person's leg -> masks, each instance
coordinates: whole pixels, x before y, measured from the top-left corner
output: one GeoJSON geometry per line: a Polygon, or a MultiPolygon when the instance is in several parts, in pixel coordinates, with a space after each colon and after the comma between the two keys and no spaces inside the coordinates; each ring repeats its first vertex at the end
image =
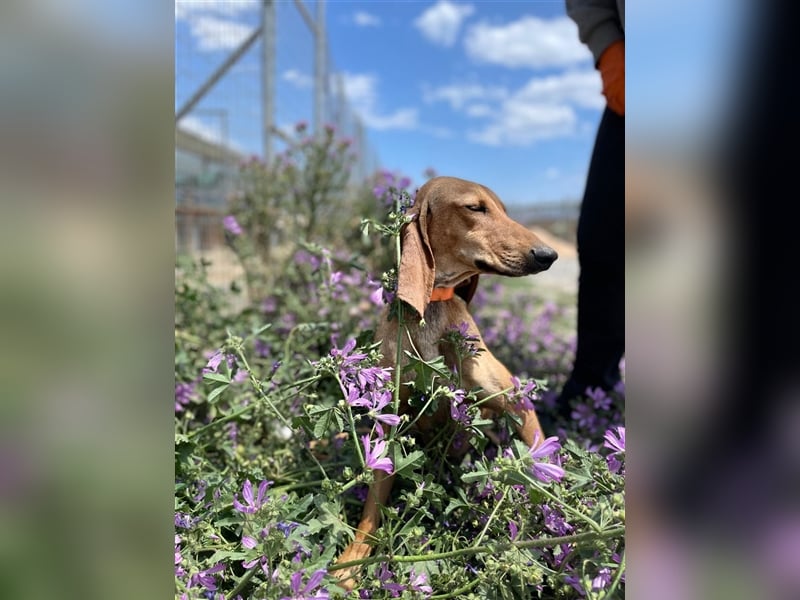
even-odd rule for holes
{"type": "Polygon", "coordinates": [[[579,278],[576,355],[571,375],[561,392],[558,402],[558,410],[568,417],[568,400],[583,393],[587,387],[600,387],[610,391],[620,380],[620,361],[624,353],[624,327],[625,321],[624,300],[625,240],[624,234],[625,208],[624,160],[625,138],[624,118],[606,109],[599,126],[590,164],[578,225],[577,237],[580,272],[579,278]]]}

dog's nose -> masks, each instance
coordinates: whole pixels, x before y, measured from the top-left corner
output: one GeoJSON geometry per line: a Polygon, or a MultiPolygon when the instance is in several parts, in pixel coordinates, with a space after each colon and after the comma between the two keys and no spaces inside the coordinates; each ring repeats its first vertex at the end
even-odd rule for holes
{"type": "Polygon", "coordinates": [[[542,246],[533,249],[532,251],[536,264],[543,270],[547,270],[558,257],[557,251],[547,246],[542,246]]]}

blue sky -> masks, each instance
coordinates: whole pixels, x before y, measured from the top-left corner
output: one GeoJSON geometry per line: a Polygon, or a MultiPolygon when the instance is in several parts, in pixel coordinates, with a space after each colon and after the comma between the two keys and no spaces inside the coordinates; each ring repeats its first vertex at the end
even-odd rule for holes
{"type": "MultiPolygon", "coordinates": [[[[599,74],[594,70],[588,50],[578,42],[577,29],[565,14],[563,0],[538,2],[468,1],[328,1],[325,6],[331,66],[339,73],[351,106],[366,126],[368,140],[383,167],[410,176],[415,183],[422,183],[424,169],[478,181],[491,187],[509,204],[580,199],[596,128],[604,105],[599,74]]],[[[259,22],[258,0],[177,0],[175,26],[176,108],[183,102],[204,79],[259,22]]],[[[222,138],[243,152],[261,154],[259,49],[256,45],[181,124],[209,137],[222,138]]],[[[277,76],[276,123],[283,127],[312,116],[313,49],[310,36],[292,2],[277,2],[277,76]]],[[[315,15],[315,2],[305,0],[310,13],[315,15]]]]}

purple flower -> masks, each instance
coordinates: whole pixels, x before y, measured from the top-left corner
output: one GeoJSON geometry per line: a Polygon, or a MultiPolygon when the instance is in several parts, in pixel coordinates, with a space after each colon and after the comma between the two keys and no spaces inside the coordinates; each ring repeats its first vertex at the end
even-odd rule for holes
{"type": "Polygon", "coordinates": [[[217,589],[217,583],[214,574],[224,570],[225,565],[221,562],[208,569],[202,571],[190,577],[189,587],[203,587],[207,590],[214,591],[217,589]]]}
{"type": "Polygon", "coordinates": [[[595,388],[587,388],[586,394],[593,402],[594,408],[600,410],[609,410],[611,406],[611,398],[606,391],[599,387],[595,388]]]}
{"type": "Polygon", "coordinates": [[[198,519],[198,518],[193,519],[190,515],[184,513],[176,512],[174,518],[174,524],[176,528],[188,529],[194,526],[198,519]]]}
{"type": "Polygon", "coordinates": [[[376,421],[392,427],[399,425],[402,419],[397,415],[393,414],[372,414],[372,410],[370,413],[376,421]]]}
{"type": "Polygon", "coordinates": [[[560,481],[564,475],[564,470],[559,466],[550,462],[561,447],[557,437],[553,436],[545,439],[538,447],[539,434],[537,430],[532,446],[528,452],[533,461],[532,467],[533,475],[542,482],[555,481],[560,481]],[[541,461],[546,458],[548,462],[541,461]]]}
{"type": "Polygon", "coordinates": [[[596,425],[597,417],[596,413],[593,407],[585,403],[577,405],[571,413],[571,418],[576,421],[579,427],[586,428],[590,430],[594,429],[596,425]]]}
{"type": "Polygon", "coordinates": [[[412,568],[410,572],[410,578],[409,589],[428,595],[432,594],[432,590],[431,586],[427,585],[427,576],[424,572],[422,573],[416,574],[414,569],[412,568]]]}
{"type": "Polygon", "coordinates": [[[371,448],[369,436],[366,435],[361,438],[364,448],[366,467],[377,470],[381,470],[390,475],[393,471],[393,464],[390,458],[382,456],[386,449],[386,442],[383,440],[378,440],[375,444],[374,448],[371,448]]]}
{"type": "Polygon", "coordinates": [[[585,596],[585,591],[581,582],[580,577],[576,575],[573,570],[573,572],[569,574],[564,577],[564,582],[568,584],[576,590],[581,596],[585,596]]]}
{"type": "Polygon", "coordinates": [[[249,549],[254,549],[257,545],[257,540],[249,536],[243,536],[241,542],[242,540],[242,545],[249,549]]]}
{"type": "Polygon", "coordinates": [[[372,290],[369,294],[369,298],[370,302],[376,306],[383,306],[384,302],[384,291],[382,286],[380,282],[368,281],[368,289],[372,290]]]}
{"type": "Polygon", "coordinates": [[[329,599],[329,594],[325,588],[317,589],[320,585],[324,576],[328,573],[323,568],[314,572],[302,588],[302,578],[305,570],[293,573],[290,578],[291,596],[285,596],[280,599],[282,600],[329,599]]]}
{"type": "Polygon", "coordinates": [[[356,377],[360,385],[365,388],[369,386],[373,387],[377,386],[379,387],[384,385],[389,381],[391,374],[391,368],[371,367],[366,367],[361,369],[356,373],[356,377]]]}
{"type": "Polygon", "coordinates": [[[383,414],[380,412],[392,401],[392,395],[387,389],[379,392],[372,392],[373,403],[368,415],[377,421],[381,436],[383,435],[380,423],[386,424],[390,427],[400,425],[401,419],[398,415],[389,413],[383,414]]]}
{"type": "Polygon", "coordinates": [[[508,524],[508,526],[510,534],[510,538],[513,542],[515,540],[519,533],[519,529],[515,522],[511,520],[508,524]]]}
{"type": "Polygon", "coordinates": [[[378,185],[373,188],[373,192],[374,196],[378,199],[383,199],[387,192],[387,190],[386,186],[382,185],[378,185]]]}
{"type": "Polygon", "coordinates": [[[458,423],[466,427],[470,425],[472,421],[472,419],[468,412],[468,407],[464,402],[466,394],[464,390],[458,389],[453,390],[453,395],[450,400],[450,410],[451,418],[458,423]]]}
{"type": "Polygon", "coordinates": [[[371,407],[372,403],[370,399],[365,395],[357,385],[351,383],[346,385],[346,402],[352,407],[371,407]]]}
{"type": "Polygon", "coordinates": [[[216,373],[224,357],[223,351],[218,350],[209,359],[205,368],[211,372],[216,373]]]}
{"type": "Polygon", "coordinates": [[[516,376],[512,376],[512,382],[514,389],[508,395],[509,402],[515,406],[529,410],[534,410],[534,401],[538,401],[539,397],[536,392],[537,388],[535,380],[528,380],[524,387],[516,376]]]}
{"type": "Polygon", "coordinates": [[[243,230],[233,215],[229,215],[223,218],[223,225],[225,229],[234,235],[238,236],[243,234],[243,230]]]}
{"type": "Polygon", "coordinates": [[[612,450],[612,453],[606,458],[609,469],[612,473],[616,473],[620,472],[623,462],[619,459],[625,455],[625,426],[618,426],[615,433],[613,429],[606,431],[604,438],[605,440],[603,446],[612,450]]]}
{"type": "Polygon", "coordinates": [[[277,308],[278,304],[277,298],[274,296],[269,296],[262,301],[261,308],[262,312],[266,313],[270,313],[274,312],[277,308]]]}
{"type": "Polygon", "coordinates": [[[175,535],[174,542],[174,555],[175,573],[176,577],[182,577],[185,573],[184,569],[178,565],[182,562],[181,547],[180,549],[181,538],[177,535],[175,535]]]}
{"type": "Polygon", "coordinates": [[[543,515],[543,522],[546,529],[558,536],[563,536],[568,534],[573,531],[573,526],[567,523],[563,515],[559,510],[552,508],[548,504],[543,504],[541,507],[543,515]]]}
{"type": "Polygon", "coordinates": [[[605,434],[604,439],[605,439],[604,446],[614,451],[614,453],[625,453],[626,448],[625,445],[625,426],[618,426],[616,429],[616,435],[613,429],[609,429],[605,434]]]}
{"type": "Polygon", "coordinates": [[[196,391],[196,385],[194,382],[188,383],[183,382],[175,384],[175,412],[182,412],[185,406],[189,404],[195,397],[196,391]]]}
{"type": "Polygon", "coordinates": [[[268,487],[273,482],[265,480],[260,483],[258,488],[257,497],[253,496],[252,484],[249,479],[245,481],[242,490],[242,496],[247,505],[241,504],[238,499],[238,494],[234,494],[233,503],[236,510],[243,513],[252,514],[256,512],[263,506],[265,493],[268,487]]]}
{"type": "Polygon", "coordinates": [[[380,564],[376,572],[376,576],[381,583],[381,588],[387,591],[389,591],[392,597],[399,597],[403,590],[408,586],[390,581],[394,578],[394,573],[389,571],[385,562],[380,564]]]}
{"type": "Polygon", "coordinates": [[[599,571],[597,576],[592,579],[591,583],[591,587],[592,591],[599,591],[605,589],[609,584],[611,580],[611,570],[607,567],[602,567],[599,571]]]}
{"type": "Polygon", "coordinates": [[[469,328],[469,324],[465,322],[461,322],[458,326],[451,326],[445,333],[444,338],[455,346],[458,351],[464,356],[476,356],[479,351],[475,343],[479,341],[478,337],[470,333],[469,328]]]}
{"type": "Polygon", "coordinates": [[[354,352],[353,351],[356,345],[356,340],[352,338],[346,342],[345,346],[341,350],[335,347],[331,349],[330,354],[332,357],[340,361],[343,367],[355,365],[357,363],[366,358],[366,354],[354,352]]]}

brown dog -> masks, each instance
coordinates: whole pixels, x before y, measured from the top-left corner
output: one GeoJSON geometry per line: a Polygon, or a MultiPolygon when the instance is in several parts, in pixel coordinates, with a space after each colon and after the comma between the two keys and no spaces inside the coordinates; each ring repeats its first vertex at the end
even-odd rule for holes
{"type": "MultiPolygon", "coordinates": [[[[408,332],[402,336],[404,350],[417,353],[426,361],[443,355],[448,365],[456,364],[452,346],[440,342],[451,327],[467,323],[469,335],[477,338],[476,346],[484,350],[475,356],[466,358],[461,365],[461,375],[466,389],[481,388],[483,396],[487,397],[512,387],[511,374],[485,347],[478,329],[467,308],[476,288],[479,274],[496,274],[514,277],[536,273],[548,269],[558,255],[530,231],[507,216],[505,207],[498,197],[485,186],[453,177],[437,177],[430,180],[418,190],[414,206],[408,212],[416,217],[403,228],[397,296],[415,311],[405,309],[403,326],[408,332]]],[[[354,539],[338,559],[337,564],[368,557],[372,550],[370,540],[379,525],[380,507],[388,498],[394,478],[381,471],[374,471],[374,477],[354,539]]],[[[498,395],[483,405],[484,415],[513,410],[522,420],[516,432],[529,447],[533,444],[537,431],[539,441],[545,438],[534,411],[508,405],[505,396],[498,395]]],[[[393,366],[396,355],[398,319],[388,320],[388,307],[377,329],[376,338],[380,340],[384,366],[393,366]]],[[[429,429],[449,417],[448,407],[441,403],[436,415],[420,417],[416,425],[422,430],[429,429]]],[[[341,569],[338,574],[340,585],[346,589],[354,588],[357,567],[341,569]]],[[[401,394],[401,413],[408,412],[407,395],[401,394]]]]}

